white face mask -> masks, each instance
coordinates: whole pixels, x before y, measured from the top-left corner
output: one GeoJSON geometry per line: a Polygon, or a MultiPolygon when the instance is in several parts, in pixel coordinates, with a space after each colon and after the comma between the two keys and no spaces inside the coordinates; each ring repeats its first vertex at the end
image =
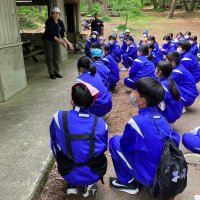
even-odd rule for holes
{"type": "Polygon", "coordinates": [[[147,36],[147,34],[143,34],[143,37],[146,38],[147,36]]]}
{"type": "Polygon", "coordinates": [[[189,35],[185,35],[184,37],[185,39],[189,39],[190,36],[189,35]]]}
{"type": "Polygon", "coordinates": [[[112,45],[115,43],[113,42],[115,41],[111,40],[108,42],[112,45]]]}
{"type": "Polygon", "coordinates": [[[142,55],[141,54],[138,50],[137,52],[137,55],[138,57],[142,55]]]}
{"type": "Polygon", "coordinates": [[[132,106],[137,108],[138,106],[136,102],[137,98],[131,93],[129,97],[130,101],[130,103],[132,106]]]}
{"type": "Polygon", "coordinates": [[[178,48],[177,47],[177,51],[179,54],[183,54],[184,52],[182,49],[178,48]]]}
{"type": "Polygon", "coordinates": [[[94,39],[96,39],[97,36],[95,35],[90,36],[94,39]]]}
{"type": "Polygon", "coordinates": [[[168,42],[169,41],[165,40],[164,39],[163,44],[168,44],[168,42]]]}
{"type": "Polygon", "coordinates": [[[190,40],[190,44],[194,44],[194,41],[190,40]]]}

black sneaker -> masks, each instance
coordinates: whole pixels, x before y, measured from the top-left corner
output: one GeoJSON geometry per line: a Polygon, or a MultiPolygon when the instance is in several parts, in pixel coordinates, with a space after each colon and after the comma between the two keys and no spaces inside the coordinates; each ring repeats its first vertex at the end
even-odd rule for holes
{"type": "Polygon", "coordinates": [[[56,79],[56,76],[54,75],[50,75],[50,79],[56,79]]]}
{"type": "Polygon", "coordinates": [[[67,195],[77,195],[78,191],[76,186],[74,185],[68,184],[67,187],[67,195]]]}
{"type": "Polygon", "coordinates": [[[57,74],[56,72],[55,77],[59,78],[63,78],[63,76],[58,73],[57,74]]]}
{"type": "Polygon", "coordinates": [[[129,194],[137,194],[139,191],[139,189],[136,183],[135,182],[134,180],[132,183],[131,183],[127,185],[125,185],[121,184],[119,180],[116,178],[110,177],[110,186],[114,189],[120,191],[125,192],[129,194]]]}
{"type": "Polygon", "coordinates": [[[83,195],[83,197],[96,196],[98,189],[98,188],[97,184],[93,184],[91,185],[85,186],[82,193],[83,195]]]}

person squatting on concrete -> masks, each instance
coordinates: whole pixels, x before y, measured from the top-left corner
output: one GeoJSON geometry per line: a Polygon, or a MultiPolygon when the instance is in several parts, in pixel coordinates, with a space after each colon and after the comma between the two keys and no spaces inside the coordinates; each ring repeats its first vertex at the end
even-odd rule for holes
{"type": "Polygon", "coordinates": [[[83,187],[82,196],[84,197],[92,196],[96,194],[98,188],[96,183],[103,178],[107,169],[107,160],[104,154],[107,149],[108,135],[107,125],[104,120],[90,113],[89,107],[94,103],[99,94],[98,90],[89,84],[84,82],[79,82],[72,86],[71,97],[71,102],[73,109],[69,111],[58,111],[54,116],[50,126],[51,147],[53,154],[56,159],[59,173],[67,183],[67,194],[77,194],[77,187],[83,187]]]}

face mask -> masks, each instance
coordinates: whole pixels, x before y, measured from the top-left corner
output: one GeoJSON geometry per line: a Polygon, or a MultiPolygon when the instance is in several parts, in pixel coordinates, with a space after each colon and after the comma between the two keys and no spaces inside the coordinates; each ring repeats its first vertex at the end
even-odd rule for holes
{"type": "Polygon", "coordinates": [[[94,35],[90,36],[94,39],[96,39],[96,35],[94,35]]]}
{"type": "Polygon", "coordinates": [[[177,51],[179,54],[183,54],[184,52],[182,49],[178,48],[177,47],[177,51]]]}
{"type": "Polygon", "coordinates": [[[154,74],[156,78],[159,78],[160,75],[157,69],[156,68],[154,74]]]}
{"type": "Polygon", "coordinates": [[[146,38],[147,36],[147,34],[143,34],[143,37],[146,38]]]}
{"type": "Polygon", "coordinates": [[[130,99],[130,104],[134,107],[138,107],[138,106],[136,102],[137,98],[131,93],[129,97],[130,99]]]}
{"type": "Polygon", "coordinates": [[[190,44],[194,44],[194,41],[190,40],[190,44]]]}
{"type": "Polygon", "coordinates": [[[123,41],[125,39],[121,38],[120,37],[120,41],[123,41]]]}
{"type": "Polygon", "coordinates": [[[141,56],[140,52],[138,50],[137,55],[138,57],[141,56]]]}
{"type": "Polygon", "coordinates": [[[189,39],[190,36],[189,35],[185,35],[184,37],[185,39],[189,39]]]}
{"type": "Polygon", "coordinates": [[[115,41],[111,40],[108,42],[112,45],[115,43],[113,42],[115,41]]]}
{"type": "Polygon", "coordinates": [[[168,42],[169,41],[165,40],[164,39],[163,44],[168,44],[168,42]]]}

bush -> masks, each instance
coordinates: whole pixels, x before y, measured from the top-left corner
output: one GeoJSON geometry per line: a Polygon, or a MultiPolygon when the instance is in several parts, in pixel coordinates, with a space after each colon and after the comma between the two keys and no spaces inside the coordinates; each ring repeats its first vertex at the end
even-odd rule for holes
{"type": "Polygon", "coordinates": [[[112,20],[113,19],[109,16],[107,15],[103,17],[100,19],[104,22],[111,22],[112,20]]]}

